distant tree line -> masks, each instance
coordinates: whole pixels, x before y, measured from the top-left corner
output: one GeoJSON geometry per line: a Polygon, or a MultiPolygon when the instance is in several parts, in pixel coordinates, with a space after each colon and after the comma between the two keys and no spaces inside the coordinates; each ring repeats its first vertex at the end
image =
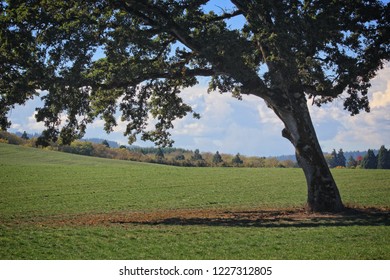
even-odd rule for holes
{"type": "Polygon", "coordinates": [[[0,130],[0,142],[18,145],[41,148],[82,155],[114,159],[127,160],[154,163],[188,167],[242,167],[265,168],[285,168],[298,167],[296,162],[289,159],[283,160],[279,160],[275,157],[268,157],[244,156],[237,153],[236,155],[216,153],[202,152],[199,149],[191,150],[176,148],[148,147],[148,148],[133,146],[127,147],[123,145],[116,147],[111,147],[112,142],[106,140],[102,140],[97,144],[97,139],[93,139],[93,142],[81,140],[74,141],[69,145],[64,145],[59,142],[52,142],[44,141],[37,135],[32,135],[25,133],[18,135],[0,130]]]}
{"type": "MultiPolygon", "coordinates": [[[[238,153],[236,155],[226,154],[222,154],[217,151],[214,153],[206,152],[202,152],[198,149],[190,150],[179,148],[168,147],[164,148],[160,147],[143,147],[133,146],[127,147],[123,145],[119,146],[110,141],[100,139],[100,144],[95,138],[94,142],[86,141],[75,141],[69,145],[62,145],[61,143],[47,142],[41,142],[39,135],[30,135],[25,132],[18,135],[0,130],[0,142],[18,145],[43,148],[53,150],[82,155],[114,159],[127,160],[190,167],[242,167],[265,168],[289,168],[298,167],[297,162],[290,159],[279,160],[278,158],[274,157],[243,156],[238,153]]],[[[377,169],[390,169],[390,151],[383,146],[375,154],[375,150],[369,150],[365,153],[359,152],[353,152],[345,153],[341,148],[337,153],[334,149],[331,154],[324,155],[328,163],[331,168],[354,168],[377,169]],[[347,160],[345,154],[351,154],[347,160]]]]}
{"type": "Polygon", "coordinates": [[[383,144],[379,149],[377,154],[374,153],[374,150],[370,149],[366,152],[364,156],[358,155],[357,157],[349,156],[348,160],[345,158],[343,150],[341,148],[337,153],[334,149],[329,156],[326,157],[329,167],[334,168],[345,168],[343,167],[352,168],[375,169],[390,169],[390,150],[386,149],[383,144]]]}
{"type": "Polygon", "coordinates": [[[215,154],[208,152],[200,152],[199,148],[193,151],[184,149],[167,148],[156,148],[155,153],[155,158],[148,161],[155,163],[179,166],[192,167],[296,167],[296,163],[290,160],[279,161],[275,158],[255,157],[251,157],[243,156],[238,153],[234,156],[230,154],[220,154],[218,150],[215,154]]]}

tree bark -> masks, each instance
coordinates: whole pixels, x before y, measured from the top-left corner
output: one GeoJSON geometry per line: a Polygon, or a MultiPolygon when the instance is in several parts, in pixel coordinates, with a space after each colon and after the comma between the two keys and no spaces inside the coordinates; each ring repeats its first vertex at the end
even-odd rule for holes
{"type": "Polygon", "coordinates": [[[340,212],[344,207],[337,186],[326,161],[318,141],[308,108],[306,99],[303,93],[293,93],[295,94],[284,95],[285,101],[288,100],[287,106],[284,101],[284,105],[275,105],[270,104],[270,106],[284,123],[285,127],[282,132],[283,137],[287,138],[295,147],[297,160],[302,169],[306,177],[308,193],[307,206],[308,210],[318,212],[340,212]]]}

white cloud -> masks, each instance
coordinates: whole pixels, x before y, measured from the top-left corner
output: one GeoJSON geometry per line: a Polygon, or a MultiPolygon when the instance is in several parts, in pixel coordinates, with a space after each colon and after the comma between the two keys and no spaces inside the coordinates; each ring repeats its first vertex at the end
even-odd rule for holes
{"type": "Polygon", "coordinates": [[[278,154],[283,153],[291,153],[293,150],[287,140],[283,139],[280,132],[282,128],[282,123],[266,105],[260,98],[252,96],[244,96],[242,101],[232,98],[230,94],[221,94],[214,92],[206,95],[207,88],[203,87],[197,87],[183,91],[183,99],[191,105],[196,104],[198,109],[197,111],[201,116],[200,120],[193,119],[189,117],[174,121],[175,127],[172,131],[173,137],[176,142],[175,145],[192,149],[198,148],[202,151],[217,151],[228,153],[238,153],[252,155],[272,155],[275,148],[278,154]]]}
{"type": "Polygon", "coordinates": [[[23,119],[19,118],[18,117],[17,122],[13,121],[11,127],[12,130],[20,132],[26,131],[30,133],[38,133],[42,132],[45,128],[43,122],[37,122],[35,118],[35,116],[37,112],[35,110],[31,115],[24,118],[23,119]]]}
{"type": "Polygon", "coordinates": [[[373,108],[371,113],[362,113],[357,116],[344,118],[344,129],[338,133],[334,140],[337,143],[343,144],[352,147],[356,147],[356,149],[378,148],[384,144],[389,144],[390,134],[390,106],[386,108],[373,108]]]}
{"type": "Polygon", "coordinates": [[[122,133],[122,134],[126,131],[127,127],[127,122],[122,121],[121,118],[118,118],[117,121],[117,127],[116,125],[113,129],[113,132],[122,133]]]}
{"type": "Polygon", "coordinates": [[[22,130],[22,125],[17,123],[13,123],[12,122],[11,129],[21,132],[22,130]]]}
{"type": "Polygon", "coordinates": [[[371,108],[384,107],[389,106],[390,104],[390,63],[387,67],[379,71],[378,75],[374,78],[372,82],[373,86],[371,90],[372,94],[371,95],[371,108]]]}
{"type": "Polygon", "coordinates": [[[177,121],[175,123],[175,127],[173,131],[174,135],[184,135],[197,137],[195,136],[201,136],[206,132],[208,128],[202,123],[200,121],[196,122],[198,121],[191,122],[185,119],[181,119],[183,120],[177,121]]]}
{"type": "Polygon", "coordinates": [[[37,122],[35,116],[37,113],[37,111],[36,110],[33,114],[28,117],[28,120],[27,125],[28,131],[39,131],[39,132],[44,130],[45,128],[44,123],[42,122],[37,122]]]}
{"type": "Polygon", "coordinates": [[[266,124],[272,124],[281,129],[283,125],[282,126],[282,122],[271,109],[266,106],[264,102],[259,102],[259,103],[257,106],[257,111],[259,115],[259,119],[261,123],[266,124]]]}
{"type": "Polygon", "coordinates": [[[89,125],[90,128],[94,128],[103,129],[104,127],[104,120],[100,119],[96,119],[93,123],[89,125]]]}
{"type": "Polygon", "coordinates": [[[332,104],[326,105],[320,108],[313,106],[310,109],[314,123],[316,127],[320,142],[325,151],[330,151],[333,149],[343,148],[345,150],[366,150],[369,148],[378,148],[382,145],[390,146],[390,67],[388,66],[379,72],[377,77],[372,80],[372,86],[369,91],[369,95],[371,111],[370,113],[362,112],[355,116],[350,116],[349,112],[343,110],[342,100],[337,100],[332,104]],[[320,137],[325,130],[326,137],[320,137]]]}

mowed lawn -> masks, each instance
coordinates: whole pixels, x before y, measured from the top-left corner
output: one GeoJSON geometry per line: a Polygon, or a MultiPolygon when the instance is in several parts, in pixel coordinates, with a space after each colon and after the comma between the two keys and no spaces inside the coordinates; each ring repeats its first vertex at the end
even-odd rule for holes
{"type": "MultiPolygon", "coordinates": [[[[201,216],[177,222],[174,218],[148,223],[124,222],[95,222],[90,222],[87,218],[141,215],[147,216],[184,211],[203,215],[209,211],[240,213],[298,209],[304,206],[306,199],[306,188],[303,172],[299,169],[201,168],[186,168],[95,158],[4,144],[0,144],[0,259],[390,259],[390,218],[383,214],[363,215],[355,217],[314,217],[300,220],[285,218],[281,219],[248,221],[243,219],[216,220],[201,216]],[[78,219],[85,222],[71,222],[78,219]]],[[[345,205],[356,207],[390,209],[390,170],[344,170],[333,170],[345,205]]]]}

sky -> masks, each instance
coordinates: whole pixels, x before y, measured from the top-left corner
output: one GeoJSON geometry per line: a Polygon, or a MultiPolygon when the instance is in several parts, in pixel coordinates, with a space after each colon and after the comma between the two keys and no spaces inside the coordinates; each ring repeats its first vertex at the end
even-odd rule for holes
{"type": "MultiPolygon", "coordinates": [[[[171,132],[175,147],[193,150],[198,149],[203,152],[216,152],[234,154],[238,153],[250,156],[274,156],[294,154],[294,149],[290,142],[281,136],[282,123],[260,98],[252,96],[244,96],[242,101],[232,98],[230,94],[207,93],[207,80],[202,79],[200,83],[195,87],[183,90],[182,95],[184,101],[191,105],[195,111],[201,115],[200,121],[189,116],[174,122],[175,127],[171,132]]],[[[349,112],[343,110],[343,96],[329,104],[321,107],[311,106],[311,100],[308,100],[309,107],[321,146],[324,152],[330,152],[334,149],[348,151],[378,149],[382,144],[390,149],[390,62],[378,74],[372,81],[372,86],[369,91],[369,96],[371,107],[371,113],[362,112],[355,116],[350,116],[349,112]]],[[[23,106],[17,106],[9,115],[12,124],[10,132],[18,132],[39,133],[44,129],[43,124],[35,122],[36,108],[42,106],[40,99],[36,98],[23,106]]],[[[103,129],[103,120],[97,120],[87,128],[85,138],[100,138],[114,141],[126,145],[128,140],[123,134],[126,124],[121,121],[118,115],[118,125],[111,134],[107,134],[103,129]]],[[[243,19],[238,17],[228,23],[234,28],[241,28],[243,19]]],[[[205,9],[220,9],[218,2],[213,0],[205,9]]],[[[137,141],[135,145],[151,147],[154,143],[137,141]]]]}
{"type": "MultiPolygon", "coordinates": [[[[201,115],[201,120],[195,119],[190,116],[174,121],[174,128],[171,132],[175,147],[193,150],[198,149],[202,152],[216,152],[234,154],[238,153],[249,156],[274,156],[294,154],[294,149],[290,142],[281,136],[282,123],[260,98],[252,96],[244,96],[242,101],[235,99],[229,94],[220,94],[216,92],[207,93],[207,82],[203,81],[195,87],[183,90],[181,94],[185,102],[193,106],[194,111],[201,115]]],[[[390,149],[390,64],[387,64],[372,81],[372,86],[369,91],[369,96],[371,107],[371,113],[362,112],[355,116],[350,116],[349,112],[343,110],[343,98],[336,99],[333,103],[321,107],[311,106],[311,100],[308,100],[309,107],[321,146],[324,152],[330,152],[341,148],[345,151],[364,151],[370,148],[377,149],[383,144],[390,149]]],[[[40,133],[44,128],[43,124],[35,122],[36,107],[41,106],[40,98],[35,98],[23,106],[17,106],[9,115],[12,125],[10,131],[17,132],[40,133]]],[[[126,124],[120,121],[118,115],[118,125],[112,133],[108,134],[103,130],[103,120],[97,120],[87,128],[85,138],[100,138],[114,141],[126,145],[128,140],[123,134],[126,124]]],[[[139,141],[134,144],[141,146],[153,146],[153,143],[139,141]]]]}

